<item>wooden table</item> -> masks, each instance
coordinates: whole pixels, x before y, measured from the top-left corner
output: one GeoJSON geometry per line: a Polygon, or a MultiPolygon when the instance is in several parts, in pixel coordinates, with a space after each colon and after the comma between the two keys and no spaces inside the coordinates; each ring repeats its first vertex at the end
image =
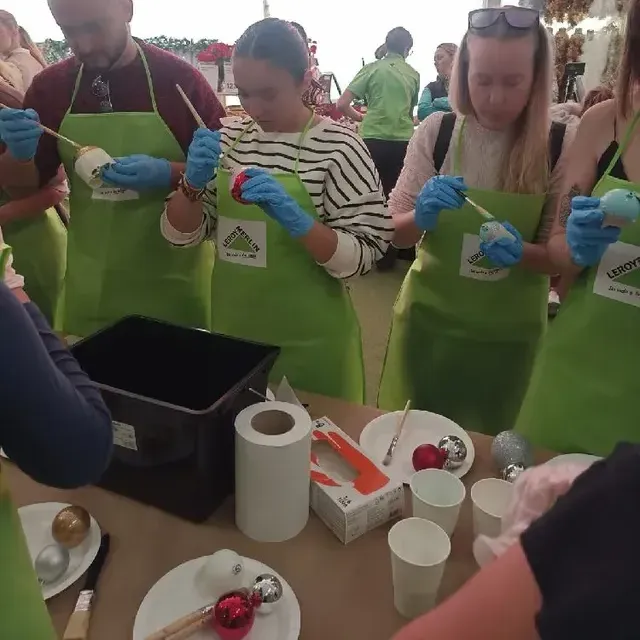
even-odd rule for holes
{"type": "MultiPolygon", "coordinates": [[[[91,626],[91,640],[130,640],[137,609],[149,589],[168,571],[189,559],[211,554],[221,548],[230,548],[241,554],[264,562],[286,578],[296,593],[302,609],[302,640],[388,640],[405,622],[394,610],[387,533],[391,525],[380,527],[345,547],[313,513],[305,530],[293,540],[278,544],[260,544],[245,537],[235,528],[233,505],[231,499],[205,524],[195,525],[155,509],[94,487],[71,491],[60,491],[39,485],[8,464],[9,480],[17,507],[46,500],[79,504],[88,509],[112,537],[111,554],[102,574],[91,626]]],[[[471,552],[472,534],[470,501],[466,499],[452,543],[452,551],[443,580],[441,597],[446,597],[458,589],[477,569],[471,552]]],[[[314,418],[327,416],[357,441],[364,426],[382,412],[372,408],[358,406],[319,396],[301,395],[314,418]]],[[[472,434],[476,455],[473,467],[464,479],[467,490],[479,479],[493,475],[490,453],[491,437],[472,434]]],[[[77,597],[81,582],[48,602],[57,632],[62,634],[77,597]]]]}

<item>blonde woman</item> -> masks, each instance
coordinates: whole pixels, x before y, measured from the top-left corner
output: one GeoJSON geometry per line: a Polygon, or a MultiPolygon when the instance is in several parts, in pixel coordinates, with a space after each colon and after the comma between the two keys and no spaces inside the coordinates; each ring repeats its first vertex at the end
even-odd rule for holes
{"type": "Polygon", "coordinates": [[[445,415],[468,429],[493,434],[512,427],[525,393],[538,344],[546,325],[549,273],[554,273],[545,245],[552,221],[567,138],[563,124],[550,125],[549,112],[553,51],[537,11],[518,7],[472,10],[453,72],[450,90],[455,113],[434,113],[421,124],[410,143],[404,168],[389,201],[396,227],[394,245],[407,248],[420,242],[418,257],[409,271],[396,304],[379,394],[379,405],[386,409],[399,409],[411,398],[414,407],[445,415]],[[478,234],[484,220],[465,199],[465,195],[500,219],[513,237],[482,242],[478,234]]]}
{"type": "Polygon", "coordinates": [[[451,111],[448,95],[450,79],[454,61],[458,46],[453,43],[441,43],[436,49],[434,56],[434,63],[437,73],[437,79],[427,85],[423,91],[418,104],[417,118],[421,121],[433,113],[440,111],[451,111]]]}
{"type": "Polygon", "coordinates": [[[6,10],[0,10],[0,53],[3,61],[15,67],[19,72],[16,82],[15,88],[24,93],[30,86],[34,77],[47,66],[44,56],[23,27],[19,26],[14,16],[6,10]]]}

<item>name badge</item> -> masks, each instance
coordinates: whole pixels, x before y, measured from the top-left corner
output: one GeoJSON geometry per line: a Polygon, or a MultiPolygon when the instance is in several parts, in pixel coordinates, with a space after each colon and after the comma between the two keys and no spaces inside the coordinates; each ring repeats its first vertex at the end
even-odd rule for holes
{"type": "Polygon", "coordinates": [[[127,201],[139,199],[140,195],[138,192],[131,190],[124,189],[116,187],[101,187],[103,188],[96,189],[92,191],[92,200],[113,201],[127,201]]]}
{"type": "Polygon", "coordinates": [[[219,216],[216,237],[217,259],[245,266],[267,268],[267,246],[266,223],[261,221],[240,220],[219,216]]]}
{"type": "Polygon", "coordinates": [[[640,307],[640,247],[622,242],[617,242],[609,246],[598,266],[593,288],[594,294],[626,304],[640,307]]]}
{"type": "Polygon", "coordinates": [[[470,234],[464,234],[462,246],[460,268],[459,272],[460,276],[483,281],[500,281],[507,277],[511,273],[509,269],[495,267],[480,249],[481,240],[478,236],[470,234]]]}

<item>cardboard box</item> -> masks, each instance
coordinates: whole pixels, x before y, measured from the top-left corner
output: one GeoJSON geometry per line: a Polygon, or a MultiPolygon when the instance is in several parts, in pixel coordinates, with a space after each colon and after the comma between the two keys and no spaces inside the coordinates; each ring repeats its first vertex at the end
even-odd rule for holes
{"type": "Polygon", "coordinates": [[[311,497],[311,508],[345,545],[376,527],[402,515],[404,503],[404,488],[402,484],[389,478],[381,465],[371,460],[353,440],[326,417],[314,421],[312,434],[311,497]]]}

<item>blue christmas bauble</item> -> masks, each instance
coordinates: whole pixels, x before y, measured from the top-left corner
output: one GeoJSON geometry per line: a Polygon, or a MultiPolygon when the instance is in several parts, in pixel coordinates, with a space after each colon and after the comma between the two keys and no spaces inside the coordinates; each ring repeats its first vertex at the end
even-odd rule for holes
{"type": "Polygon", "coordinates": [[[601,199],[600,204],[601,208],[606,215],[623,218],[634,223],[640,216],[640,200],[638,196],[635,192],[624,189],[615,189],[606,193],[601,199]]]}

